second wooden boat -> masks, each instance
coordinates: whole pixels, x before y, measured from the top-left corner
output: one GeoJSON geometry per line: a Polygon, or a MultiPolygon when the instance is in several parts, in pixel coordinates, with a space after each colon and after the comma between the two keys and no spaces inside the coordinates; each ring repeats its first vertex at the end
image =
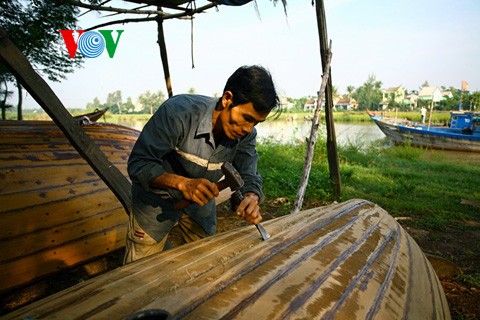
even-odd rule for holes
{"type": "MultiPolygon", "coordinates": [[[[115,195],[71,145],[61,130],[51,121],[0,121],[0,222],[2,226],[0,260],[0,292],[28,283],[38,278],[76,265],[124,246],[127,215],[115,195]]],[[[131,150],[139,134],[137,130],[110,124],[93,124],[82,127],[104,153],[112,164],[116,166],[126,175],[127,160],[131,150]]]]}

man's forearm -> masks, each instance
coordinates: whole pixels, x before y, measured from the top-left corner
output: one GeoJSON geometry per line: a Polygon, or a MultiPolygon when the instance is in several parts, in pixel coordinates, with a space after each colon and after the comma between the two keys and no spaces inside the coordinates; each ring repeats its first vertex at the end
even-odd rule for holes
{"type": "Polygon", "coordinates": [[[149,183],[151,187],[166,187],[175,189],[180,190],[184,189],[183,185],[184,186],[188,179],[188,178],[176,174],[170,173],[163,173],[159,176],[158,176],[152,180],[149,183]]]}

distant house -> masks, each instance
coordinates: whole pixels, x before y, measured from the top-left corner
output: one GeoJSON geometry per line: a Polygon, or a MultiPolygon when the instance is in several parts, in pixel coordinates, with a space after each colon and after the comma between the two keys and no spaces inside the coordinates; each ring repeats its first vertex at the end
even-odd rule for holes
{"type": "Polygon", "coordinates": [[[286,96],[279,96],[279,104],[282,110],[288,110],[292,108],[293,108],[294,104],[290,102],[286,96]]]}
{"type": "Polygon", "coordinates": [[[352,98],[341,98],[336,102],[335,107],[338,110],[347,110],[345,111],[356,110],[358,107],[358,103],[352,98]]]}
{"type": "Polygon", "coordinates": [[[420,100],[424,100],[429,101],[438,102],[442,100],[442,94],[441,90],[437,87],[433,86],[426,86],[428,87],[423,87],[420,91],[418,95],[418,99],[420,100]]]}
{"type": "Polygon", "coordinates": [[[315,110],[315,109],[317,105],[317,99],[315,98],[316,99],[308,98],[304,105],[304,111],[311,111],[315,110]]]}
{"type": "Polygon", "coordinates": [[[418,95],[413,93],[406,96],[403,102],[403,105],[406,106],[410,107],[412,110],[417,108],[417,105],[418,95]]]}
{"type": "Polygon", "coordinates": [[[393,87],[382,90],[382,100],[380,103],[380,109],[385,110],[388,108],[389,103],[393,101],[399,104],[403,104],[403,103],[405,99],[405,90],[403,87],[399,86],[397,87],[393,87]]]}
{"type": "MultiPolygon", "coordinates": [[[[314,111],[317,106],[317,100],[319,100],[315,97],[316,98],[308,98],[305,103],[303,107],[304,111],[314,111]]],[[[332,100],[333,100],[333,109],[335,109],[337,103],[340,98],[336,96],[334,96],[332,100]]],[[[324,110],[326,104],[326,100],[322,98],[320,110],[324,110]]]]}

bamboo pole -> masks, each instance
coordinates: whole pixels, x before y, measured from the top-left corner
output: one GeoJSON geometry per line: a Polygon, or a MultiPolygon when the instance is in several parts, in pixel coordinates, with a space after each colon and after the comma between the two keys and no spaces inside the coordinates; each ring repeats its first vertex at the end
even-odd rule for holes
{"type": "Polygon", "coordinates": [[[330,66],[331,62],[331,49],[328,53],[327,63],[324,69],[324,73],[323,73],[320,91],[318,92],[317,103],[316,107],[312,121],[312,125],[309,137],[307,141],[307,149],[301,178],[297,193],[297,196],[291,213],[296,213],[300,211],[302,206],[311,168],[314,153],[314,149],[316,141],[319,124],[319,120],[318,119],[320,114],[322,103],[322,99],[325,93],[325,91],[329,77],[330,66]]]}
{"type": "MultiPolygon", "coordinates": [[[[335,131],[332,109],[333,109],[333,102],[331,69],[327,70],[329,75],[325,93],[325,115],[327,134],[327,154],[331,181],[333,186],[333,195],[334,199],[338,200],[341,192],[341,179],[339,169],[339,164],[335,131]]],[[[327,31],[325,9],[324,9],[324,0],[315,1],[316,6],[317,24],[319,33],[320,47],[320,52],[323,67],[327,65],[328,55],[329,49],[327,44],[328,40],[327,31]]]]}

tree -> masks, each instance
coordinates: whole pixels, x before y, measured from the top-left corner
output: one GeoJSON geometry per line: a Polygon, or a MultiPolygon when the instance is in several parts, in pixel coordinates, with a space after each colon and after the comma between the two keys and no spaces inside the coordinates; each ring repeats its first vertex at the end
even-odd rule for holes
{"type": "Polygon", "coordinates": [[[421,90],[423,89],[421,88],[428,87],[430,86],[427,80],[425,80],[425,82],[418,88],[421,90]]]}
{"type": "MultiPolygon", "coordinates": [[[[25,56],[36,70],[53,81],[59,81],[65,78],[65,74],[73,72],[83,62],[79,54],[73,60],[66,54],[59,30],[64,29],[78,29],[76,16],[80,13],[76,7],[64,4],[59,4],[54,0],[1,0],[2,12],[0,16],[0,24],[18,48],[25,56]]],[[[7,81],[16,83],[18,90],[18,118],[22,119],[22,87],[5,67],[0,64],[0,76],[5,77],[7,81]]]]}
{"type": "Polygon", "coordinates": [[[4,75],[0,75],[0,107],[2,115],[2,120],[6,120],[6,110],[14,106],[7,104],[7,100],[8,98],[12,93],[12,91],[9,91],[7,77],[4,75]]]}
{"type": "Polygon", "coordinates": [[[382,91],[381,93],[382,82],[376,80],[376,76],[374,74],[370,74],[366,82],[360,87],[356,89],[352,96],[356,100],[359,105],[359,110],[363,110],[368,109],[377,110],[380,103],[382,99],[382,91]]]}
{"type": "Polygon", "coordinates": [[[349,85],[348,87],[347,85],[346,91],[347,89],[347,94],[348,98],[352,98],[352,96],[355,90],[355,87],[351,85],[349,85]]]}
{"type": "Polygon", "coordinates": [[[105,108],[107,106],[103,106],[100,102],[99,98],[97,97],[95,97],[92,103],[87,103],[86,110],[89,112],[93,112],[93,111],[105,108]]]}
{"type": "Polygon", "coordinates": [[[107,107],[109,107],[111,112],[115,114],[121,114],[122,112],[122,108],[121,110],[122,104],[122,95],[120,90],[118,90],[114,92],[108,93],[107,98],[105,105],[107,107]]]}
{"type": "Polygon", "coordinates": [[[153,114],[156,110],[165,100],[165,96],[163,92],[161,91],[157,91],[156,93],[152,93],[148,91],[139,96],[138,101],[141,104],[142,108],[140,112],[142,113],[153,114]]]}
{"type": "Polygon", "coordinates": [[[131,97],[128,97],[127,100],[127,102],[122,105],[122,110],[127,113],[134,113],[135,111],[135,106],[132,101],[131,97]]]}

